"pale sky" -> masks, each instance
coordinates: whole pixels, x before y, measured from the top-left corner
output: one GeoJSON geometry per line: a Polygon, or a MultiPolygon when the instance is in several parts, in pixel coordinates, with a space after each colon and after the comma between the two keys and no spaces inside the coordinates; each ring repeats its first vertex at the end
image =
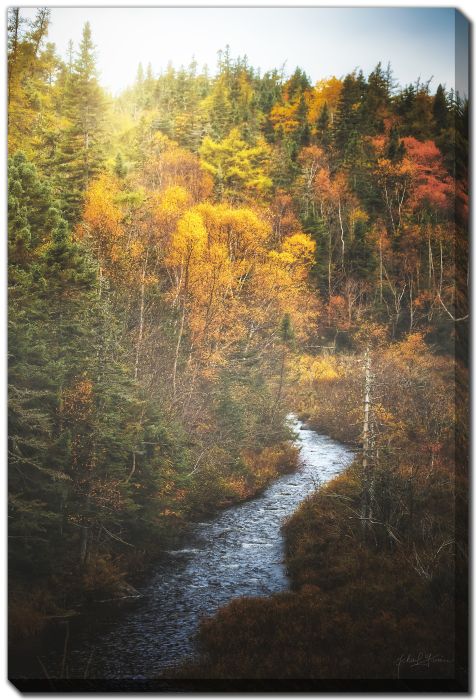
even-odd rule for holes
{"type": "MultiPolygon", "coordinates": [[[[333,75],[341,77],[355,68],[361,68],[366,75],[380,61],[385,65],[391,62],[395,79],[403,86],[420,78],[425,81],[432,77],[431,88],[433,92],[440,83],[465,91],[466,71],[460,70],[461,76],[455,80],[455,29],[462,21],[453,8],[301,8],[178,7],[158,8],[64,7],[51,9],[51,23],[48,40],[55,43],[60,54],[64,56],[70,38],[78,46],[84,22],[89,21],[97,51],[97,61],[102,84],[115,94],[134,81],[139,61],[145,68],[150,61],[155,75],[164,69],[170,60],[176,67],[189,64],[193,56],[200,66],[207,64],[212,74],[215,69],[218,50],[229,44],[232,56],[247,54],[250,64],[264,71],[285,64],[285,73],[291,73],[298,64],[314,81],[333,75]]],[[[457,44],[460,54],[465,55],[467,42],[459,38],[457,44]]],[[[23,14],[33,16],[35,8],[23,8],[23,14]]]]}

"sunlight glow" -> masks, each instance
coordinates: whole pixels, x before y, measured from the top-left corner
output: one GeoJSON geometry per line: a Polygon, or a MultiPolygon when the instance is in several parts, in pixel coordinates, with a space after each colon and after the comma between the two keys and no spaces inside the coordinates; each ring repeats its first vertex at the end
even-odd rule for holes
{"type": "MultiPolygon", "coordinates": [[[[308,73],[313,81],[332,75],[341,76],[359,67],[368,74],[380,60],[385,65],[391,63],[396,80],[403,86],[419,78],[424,81],[431,79],[432,91],[441,82],[449,88],[455,85],[454,67],[455,45],[455,10],[444,8],[236,8],[229,7],[186,8],[63,7],[51,9],[49,40],[55,43],[60,54],[65,57],[69,40],[78,46],[84,22],[90,21],[102,84],[115,94],[133,82],[140,61],[145,66],[150,62],[155,75],[165,68],[170,61],[175,66],[188,65],[194,56],[199,67],[207,63],[210,72],[214,73],[218,51],[228,44],[232,55],[247,54],[250,64],[264,71],[276,66],[284,66],[289,73],[298,65],[308,73]]],[[[33,17],[36,8],[25,8],[24,13],[33,17]]]]}

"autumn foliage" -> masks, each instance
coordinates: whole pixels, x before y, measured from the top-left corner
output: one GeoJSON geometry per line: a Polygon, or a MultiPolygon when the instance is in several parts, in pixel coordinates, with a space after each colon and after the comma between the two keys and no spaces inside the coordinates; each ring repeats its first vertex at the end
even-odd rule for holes
{"type": "MultiPolygon", "coordinates": [[[[47,41],[49,9],[39,9],[33,19],[24,18],[20,8],[10,8],[8,33],[9,206],[9,523],[12,639],[38,635],[46,621],[101,594],[117,596],[198,518],[254,496],[281,474],[298,467],[298,455],[285,416],[295,410],[312,428],[353,445],[357,457],[352,468],[307,501],[284,527],[292,591],[269,599],[237,600],[204,623],[200,636],[203,655],[188,672],[192,677],[329,678],[386,678],[413,671],[397,666],[402,650],[415,655],[422,649],[452,660],[455,623],[451,607],[458,581],[465,580],[465,531],[455,520],[455,504],[466,513],[468,282],[468,100],[457,92],[418,81],[404,88],[396,87],[390,66],[313,80],[301,69],[260,71],[227,50],[220,53],[215,74],[189,67],[138,70],[136,82],[113,99],[100,86],[90,25],[66,62],[47,41]]],[[[456,667],[440,662],[435,674],[452,679],[456,667]]]]}

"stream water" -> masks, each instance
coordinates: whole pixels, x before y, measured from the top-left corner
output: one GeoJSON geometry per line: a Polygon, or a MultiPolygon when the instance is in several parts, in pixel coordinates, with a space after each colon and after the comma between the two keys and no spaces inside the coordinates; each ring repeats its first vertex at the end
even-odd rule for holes
{"type": "MultiPolygon", "coordinates": [[[[142,597],[120,605],[116,602],[103,604],[94,614],[81,615],[73,625],[69,634],[66,672],[69,679],[79,678],[147,680],[159,676],[166,668],[182,662],[196,652],[194,638],[201,619],[211,615],[233,598],[241,596],[265,596],[287,590],[289,584],[283,562],[284,548],[281,525],[319,485],[331,479],[352,461],[353,453],[348,447],[304,427],[293,415],[288,418],[297,435],[296,440],[300,447],[300,465],[298,470],[275,481],[257,498],[229,508],[207,522],[200,522],[193,525],[186,547],[168,552],[146,584],[140,590],[142,597]]],[[[62,662],[62,650],[51,648],[40,655],[40,661],[50,675],[58,677],[62,662]]]]}

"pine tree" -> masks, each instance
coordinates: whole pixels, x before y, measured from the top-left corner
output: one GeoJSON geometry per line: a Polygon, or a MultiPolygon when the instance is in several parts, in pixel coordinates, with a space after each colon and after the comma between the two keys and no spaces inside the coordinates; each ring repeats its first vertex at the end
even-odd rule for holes
{"type": "Polygon", "coordinates": [[[76,221],[81,209],[84,193],[90,182],[103,166],[104,158],[103,146],[106,103],[104,94],[98,83],[90,25],[86,23],[84,27],[82,41],[80,45],[79,52],[65,86],[65,93],[63,99],[63,112],[68,121],[68,126],[60,143],[57,164],[58,175],[64,204],[63,208],[69,222],[76,221]]]}
{"type": "Polygon", "coordinates": [[[36,156],[34,145],[41,125],[51,117],[47,110],[51,93],[53,89],[52,81],[48,79],[57,60],[51,45],[44,51],[44,43],[48,30],[50,11],[46,8],[39,8],[33,21],[21,16],[20,8],[10,8],[8,15],[8,69],[7,74],[8,126],[8,144],[10,155],[19,148],[31,157],[36,156]],[[40,113],[42,118],[38,119],[40,113]]]}
{"type": "Polygon", "coordinates": [[[296,117],[298,121],[299,125],[297,132],[297,136],[298,142],[301,146],[305,146],[309,145],[310,141],[310,128],[308,120],[308,113],[309,111],[303,93],[301,95],[296,113],[296,117]]]}
{"type": "Polygon", "coordinates": [[[88,346],[83,341],[85,312],[88,307],[87,298],[93,287],[94,273],[76,245],[71,240],[67,225],[49,188],[23,154],[17,153],[9,162],[9,328],[10,346],[9,369],[9,392],[10,526],[11,536],[24,541],[24,547],[15,550],[16,564],[20,567],[40,563],[42,571],[56,564],[49,548],[61,535],[60,506],[71,481],[68,464],[70,445],[67,432],[63,429],[61,413],[61,393],[70,376],[81,371],[88,346]]]}
{"type": "Polygon", "coordinates": [[[386,154],[392,162],[396,162],[400,161],[403,157],[405,152],[405,148],[403,143],[400,138],[398,126],[392,125],[389,136],[389,141],[386,154]]]}
{"type": "Polygon", "coordinates": [[[334,141],[340,155],[344,156],[349,142],[351,138],[355,138],[355,134],[360,132],[362,124],[362,100],[364,83],[363,82],[363,76],[353,73],[346,76],[343,82],[342,89],[337,108],[334,121],[334,141]]]}
{"type": "Polygon", "coordinates": [[[325,148],[329,148],[331,142],[330,121],[330,116],[328,106],[326,101],[324,104],[320,112],[316,125],[317,129],[317,133],[316,137],[317,141],[321,146],[325,148]]]}
{"type": "Polygon", "coordinates": [[[380,61],[375,69],[370,73],[364,93],[362,103],[362,126],[365,132],[372,135],[384,132],[384,118],[388,113],[390,101],[390,93],[391,79],[390,68],[384,73],[380,61]]]}
{"type": "Polygon", "coordinates": [[[116,155],[114,170],[115,173],[118,178],[123,179],[127,173],[126,167],[124,163],[123,156],[119,150],[116,155]]]}
{"type": "Polygon", "coordinates": [[[435,120],[436,127],[439,132],[448,127],[448,108],[446,92],[443,86],[439,83],[433,102],[433,116],[435,120]]]}

